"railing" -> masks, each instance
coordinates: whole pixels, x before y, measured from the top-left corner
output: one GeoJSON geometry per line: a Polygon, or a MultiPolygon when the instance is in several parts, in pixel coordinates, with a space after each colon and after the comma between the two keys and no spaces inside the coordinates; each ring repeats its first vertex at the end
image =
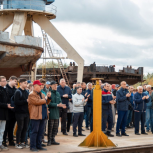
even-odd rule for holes
{"type": "Polygon", "coordinates": [[[46,12],[50,12],[56,15],[57,11],[57,7],[56,6],[52,4],[48,5],[45,4],[45,1],[41,0],[27,0],[25,1],[21,0],[17,0],[15,1],[11,0],[7,2],[5,1],[4,0],[3,5],[0,5],[0,9],[2,10],[3,9],[25,9],[40,10],[46,12]]]}

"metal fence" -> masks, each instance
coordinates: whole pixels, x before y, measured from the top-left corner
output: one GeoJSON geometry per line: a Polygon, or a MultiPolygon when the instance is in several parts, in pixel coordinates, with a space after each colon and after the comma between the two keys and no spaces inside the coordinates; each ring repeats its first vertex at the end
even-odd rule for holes
{"type": "Polygon", "coordinates": [[[48,5],[46,5],[45,1],[41,0],[27,0],[25,1],[21,0],[17,0],[13,1],[15,0],[6,1],[4,0],[2,5],[0,5],[0,9],[27,9],[38,10],[48,12],[50,12],[56,15],[57,11],[57,7],[56,6],[52,4],[48,5]]]}

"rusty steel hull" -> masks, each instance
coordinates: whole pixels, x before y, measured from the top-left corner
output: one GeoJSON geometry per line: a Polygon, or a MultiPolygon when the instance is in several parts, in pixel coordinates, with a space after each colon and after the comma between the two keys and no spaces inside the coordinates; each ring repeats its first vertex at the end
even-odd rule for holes
{"type": "Polygon", "coordinates": [[[7,77],[7,80],[11,75],[15,75],[18,77],[22,74],[26,72],[30,72],[32,69],[33,63],[34,65],[39,58],[40,58],[43,51],[43,48],[39,47],[26,45],[13,43],[5,42],[0,42],[0,75],[3,75],[7,77]]]}

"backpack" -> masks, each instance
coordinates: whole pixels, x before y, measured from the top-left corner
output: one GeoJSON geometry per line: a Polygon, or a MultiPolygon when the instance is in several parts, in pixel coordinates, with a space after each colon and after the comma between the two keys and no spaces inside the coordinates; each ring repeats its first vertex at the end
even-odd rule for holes
{"type": "MultiPolygon", "coordinates": [[[[14,94],[11,98],[11,107],[15,107],[14,100],[14,94]]],[[[20,99],[22,97],[22,93],[18,88],[15,92],[19,91],[20,93],[20,99]]]]}

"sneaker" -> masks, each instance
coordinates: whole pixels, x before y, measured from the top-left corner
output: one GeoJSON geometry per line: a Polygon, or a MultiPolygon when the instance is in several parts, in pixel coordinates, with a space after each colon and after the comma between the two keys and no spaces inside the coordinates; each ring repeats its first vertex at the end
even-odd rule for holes
{"type": "Polygon", "coordinates": [[[8,147],[6,143],[6,142],[3,141],[2,144],[3,146],[8,147]]]}
{"type": "Polygon", "coordinates": [[[29,145],[25,143],[21,143],[21,146],[24,148],[29,148],[30,146],[29,145]]]}
{"type": "Polygon", "coordinates": [[[19,144],[24,148],[26,147],[26,144],[24,143],[19,144]]]}
{"type": "Polygon", "coordinates": [[[15,148],[19,149],[23,149],[23,148],[20,144],[16,144],[15,148]]]}
{"type": "Polygon", "coordinates": [[[31,147],[27,144],[26,143],[25,148],[29,148],[31,147]]]}
{"type": "Polygon", "coordinates": [[[45,139],[42,140],[43,143],[47,143],[48,141],[45,139]]]}
{"type": "Polygon", "coordinates": [[[10,150],[8,148],[2,145],[0,147],[1,150],[10,150]]]}

